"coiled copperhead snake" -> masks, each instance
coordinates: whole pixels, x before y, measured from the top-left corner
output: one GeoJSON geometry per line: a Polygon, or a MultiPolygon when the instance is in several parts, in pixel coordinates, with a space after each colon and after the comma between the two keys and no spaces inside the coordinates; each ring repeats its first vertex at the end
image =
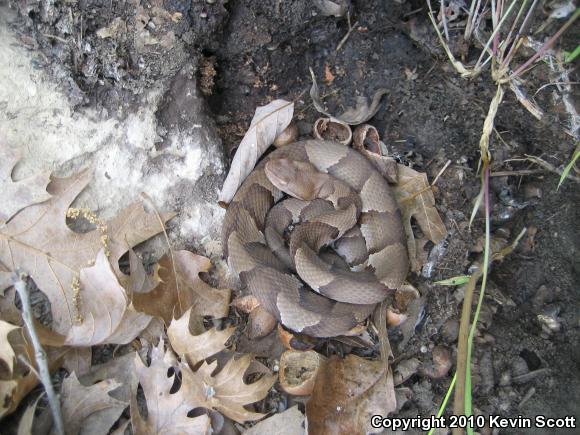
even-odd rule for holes
{"type": "Polygon", "coordinates": [[[230,266],[264,308],[290,329],[316,337],[327,337],[345,334],[367,318],[377,304],[390,296],[402,283],[408,272],[408,256],[400,211],[388,183],[365,157],[353,149],[337,143],[318,140],[307,140],[288,145],[273,152],[261,161],[240,187],[226,211],[222,235],[224,253],[230,266]]]}

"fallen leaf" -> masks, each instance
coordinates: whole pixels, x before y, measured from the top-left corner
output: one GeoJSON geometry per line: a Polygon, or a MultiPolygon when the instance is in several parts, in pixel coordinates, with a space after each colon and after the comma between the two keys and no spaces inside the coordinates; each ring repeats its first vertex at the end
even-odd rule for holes
{"type": "Polygon", "coordinates": [[[285,435],[304,435],[305,432],[304,423],[305,416],[299,411],[297,405],[280,413],[278,413],[258,423],[249,429],[243,432],[243,435],[260,435],[280,433],[282,428],[285,435]]]}
{"type": "Polygon", "coordinates": [[[0,224],[5,222],[21,210],[31,205],[43,202],[50,199],[51,195],[45,190],[50,180],[50,175],[46,173],[40,174],[15,182],[12,178],[12,173],[14,168],[20,159],[19,154],[14,150],[4,145],[0,147],[0,153],[3,157],[0,160],[0,201],[3,205],[0,209],[0,224]]]}
{"type": "Polygon", "coordinates": [[[62,367],[70,373],[75,372],[77,376],[81,376],[87,373],[91,370],[92,356],[92,347],[73,347],[68,349],[68,351],[63,359],[62,367]]]}
{"type": "Polygon", "coordinates": [[[151,355],[151,362],[148,367],[143,364],[139,355],[135,354],[134,361],[138,377],[146,399],[148,412],[146,420],[142,417],[139,411],[136,398],[136,391],[133,392],[131,400],[131,420],[134,434],[161,434],[165,435],[190,433],[195,434],[208,434],[212,432],[209,415],[201,415],[191,418],[187,416],[188,412],[195,408],[203,406],[203,386],[199,386],[194,380],[195,375],[185,364],[178,364],[181,376],[181,385],[177,391],[171,392],[175,379],[175,360],[170,350],[164,351],[164,342],[161,338],[158,346],[152,348],[151,355]],[[172,373],[168,376],[168,371],[173,368],[172,373]]]}
{"type": "Polygon", "coordinates": [[[235,330],[233,326],[220,331],[216,327],[197,335],[192,334],[189,327],[192,310],[191,307],[180,319],[173,319],[167,330],[167,334],[173,350],[192,367],[199,362],[225,349],[225,344],[229,339],[235,330]]]}
{"type": "Polygon", "coordinates": [[[318,8],[322,15],[326,16],[330,16],[341,17],[345,15],[348,9],[348,6],[345,0],[338,0],[334,1],[328,0],[312,0],[312,3],[318,8]]]}
{"type": "Polygon", "coordinates": [[[146,293],[153,290],[159,283],[161,281],[158,275],[159,265],[155,264],[153,275],[148,275],[142,262],[134,251],[133,249],[129,249],[129,255],[130,275],[127,281],[127,289],[129,294],[138,293],[146,293]]]}
{"type": "Polygon", "coordinates": [[[244,406],[263,399],[276,380],[276,375],[266,376],[250,384],[244,383],[244,376],[252,362],[252,358],[248,353],[237,359],[231,358],[217,374],[213,376],[219,362],[214,361],[210,364],[204,362],[197,371],[193,372],[188,365],[177,361],[170,349],[164,351],[164,343],[161,339],[158,345],[151,350],[151,365],[146,367],[136,353],[135,360],[136,370],[147,401],[148,413],[147,419],[141,418],[134,396],[131,405],[131,412],[134,431],[138,433],[159,433],[169,431],[175,434],[180,428],[187,433],[205,433],[209,428],[209,418],[205,415],[187,419],[187,413],[193,409],[201,407],[217,411],[239,423],[258,420],[265,415],[246,410],[244,406]],[[174,381],[175,371],[179,371],[181,378],[181,387],[170,395],[174,381]]]}
{"type": "Polygon", "coordinates": [[[81,321],[73,323],[66,337],[65,344],[79,346],[91,346],[104,343],[125,344],[133,340],[151,321],[151,317],[143,313],[136,312],[130,305],[124,288],[120,285],[103,250],[97,254],[95,266],[81,269],[80,276],[79,298],[81,299],[79,314],[81,321]]]}
{"type": "Polygon", "coordinates": [[[14,410],[22,398],[16,397],[17,390],[18,384],[17,380],[12,379],[8,380],[0,380],[0,418],[8,414],[14,410]]]}
{"type": "Polygon", "coordinates": [[[403,222],[407,239],[407,243],[412,270],[417,272],[421,269],[422,265],[417,259],[417,248],[411,225],[411,218],[414,218],[424,234],[426,238],[437,244],[447,236],[447,231],[443,222],[440,217],[435,205],[435,199],[426,175],[427,174],[418,172],[404,165],[398,164],[398,183],[393,186],[394,192],[403,215],[403,222]]]}
{"type": "Polygon", "coordinates": [[[396,401],[392,373],[382,361],[369,361],[354,355],[348,355],[344,360],[335,355],[320,367],[313,393],[305,406],[309,433],[318,435],[346,433],[350,435],[380,432],[380,429],[373,429],[370,424],[372,415],[387,415],[396,409],[396,401]]]}
{"type": "Polygon", "coordinates": [[[82,385],[74,372],[63,380],[61,391],[61,406],[63,421],[67,434],[75,435],[79,433],[82,427],[83,432],[98,433],[107,433],[111,427],[128,405],[128,403],[120,401],[110,396],[109,392],[118,388],[121,384],[113,380],[107,379],[87,387],[82,385]],[[90,418],[97,413],[99,418],[90,418]]]}
{"type": "Polygon", "coordinates": [[[91,385],[103,379],[112,379],[121,385],[109,393],[113,397],[124,402],[129,403],[132,392],[136,390],[138,382],[137,374],[135,370],[134,357],[134,353],[132,352],[121,356],[116,357],[105,363],[98,365],[92,367],[90,372],[80,377],[79,381],[84,385],[91,385]]]}
{"type": "Polygon", "coordinates": [[[376,91],[372,99],[371,105],[369,106],[367,97],[361,96],[357,97],[357,102],[355,107],[347,108],[340,116],[334,116],[326,111],[320,97],[320,93],[313,70],[310,68],[312,83],[310,94],[314,105],[317,111],[333,119],[337,119],[350,125],[358,125],[367,121],[373,117],[379,109],[379,105],[382,97],[387,93],[386,89],[382,88],[376,91]]]}
{"type": "MultiPolygon", "coordinates": [[[[86,186],[92,177],[90,171],[84,171],[68,178],[53,178],[47,189],[52,197],[43,203],[30,206],[22,210],[0,229],[0,263],[12,270],[19,268],[29,273],[37,285],[47,296],[51,304],[54,330],[63,335],[67,335],[79,317],[83,305],[89,306],[96,302],[83,299],[83,290],[78,288],[80,269],[93,264],[99,251],[104,248],[110,253],[109,260],[118,277],[123,276],[118,269],[118,260],[129,248],[148,239],[162,230],[156,214],[146,212],[141,203],[135,203],[122,210],[117,217],[106,223],[96,220],[97,229],[86,233],[78,233],[70,229],[66,223],[67,211],[69,218],[83,211],[78,209],[69,211],[69,205],[86,186]]],[[[173,215],[163,215],[160,220],[167,221],[173,215]]]]}
{"type": "Polygon", "coordinates": [[[292,119],[294,108],[294,103],[278,99],[266,105],[257,108],[249,128],[241,142],[234,157],[229,171],[219,196],[219,202],[226,205],[230,203],[234,195],[245,179],[254,168],[258,160],[270,145],[274,142],[275,138],[287,128],[292,119]]]}
{"type": "MultiPolygon", "coordinates": [[[[28,369],[29,368],[20,361],[17,363],[20,367],[13,370],[19,375],[14,378],[7,380],[0,380],[0,418],[15,411],[22,399],[36,387],[39,382],[38,378],[34,372],[28,369]],[[21,373],[27,373],[24,375],[21,373]]],[[[63,356],[68,350],[64,348],[46,349],[49,369],[52,372],[61,366],[63,356]]],[[[30,362],[31,360],[27,349],[25,359],[30,362]]],[[[20,353],[14,349],[18,356],[25,354],[20,353]]]]}
{"type": "Polygon", "coordinates": [[[42,397],[41,394],[34,402],[33,404],[27,407],[25,411],[22,415],[19,422],[18,427],[17,435],[28,435],[32,434],[32,426],[36,409],[38,402],[42,397]]]}
{"type": "Polygon", "coordinates": [[[2,320],[0,320],[0,373],[6,377],[11,377],[13,373],[14,366],[14,362],[16,355],[9,341],[8,336],[11,332],[20,328],[16,326],[2,320]],[[7,370],[6,375],[4,372],[4,367],[1,366],[6,366],[7,370]]]}
{"type": "Polygon", "coordinates": [[[170,255],[165,255],[159,262],[158,276],[161,282],[151,291],[147,293],[133,293],[133,303],[137,311],[141,311],[154,316],[162,318],[168,326],[174,317],[181,317],[189,308],[193,306],[193,314],[218,318],[227,317],[231,295],[231,289],[216,289],[211,287],[200,278],[198,274],[209,271],[212,262],[207,258],[182,250],[173,253],[173,263],[170,255]]]}
{"type": "Polygon", "coordinates": [[[212,374],[217,366],[217,360],[208,365],[205,361],[200,368],[194,373],[199,383],[204,386],[208,392],[206,396],[205,407],[214,409],[235,421],[239,423],[258,420],[264,417],[264,414],[257,413],[246,410],[245,406],[263,399],[276,381],[276,376],[265,376],[249,385],[244,382],[244,375],[252,361],[251,355],[246,354],[238,359],[231,358],[223,369],[212,378],[212,374]]]}

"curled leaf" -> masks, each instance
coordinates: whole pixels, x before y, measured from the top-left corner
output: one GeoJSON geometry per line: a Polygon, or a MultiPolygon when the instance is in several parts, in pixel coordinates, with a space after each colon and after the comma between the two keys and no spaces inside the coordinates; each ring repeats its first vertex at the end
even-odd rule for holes
{"type": "Polygon", "coordinates": [[[437,244],[443,240],[447,235],[447,230],[435,206],[435,199],[426,175],[427,174],[418,172],[404,165],[398,165],[398,183],[393,187],[397,200],[402,212],[412,270],[419,271],[422,266],[418,260],[417,249],[411,225],[411,218],[414,218],[424,234],[426,238],[437,244]]]}
{"type": "Polygon", "coordinates": [[[312,0],[312,3],[318,8],[322,15],[326,16],[330,16],[341,17],[345,15],[348,9],[348,6],[345,0],[338,0],[334,1],[328,0],[312,0]]]}
{"type": "Polygon", "coordinates": [[[229,171],[219,196],[219,203],[226,205],[230,203],[237,190],[251,171],[253,170],[258,160],[279,135],[287,128],[292,119],[294,107],[294,103],[283,100],[275,100],[268,104],[257,108],[249,128],[241,142],[236,152],[229,171]]]}
{"type": "Polygon", "coordinates": [[[310,94],[313,104],[318,112],[322,113],[331,118],[341,121],[350,125],[356,125],[361,124],[369,120],[377,113],[381,99],[387,92],[387,90],[383,88],[377,90],[373,96],[370,106],[366,97],[362,96],[357,97],[357,102],[355,107],[347,108],[344,113],[338,116],[334,116],[326,111],[320,97],[320,93],[313,70],[310,68],[312,83],[310,94]]]}

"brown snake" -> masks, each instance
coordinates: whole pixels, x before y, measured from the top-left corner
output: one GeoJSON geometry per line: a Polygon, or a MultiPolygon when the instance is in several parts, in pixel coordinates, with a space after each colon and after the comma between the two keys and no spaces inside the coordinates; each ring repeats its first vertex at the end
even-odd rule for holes
{"type": "Polygon", "coordinates": [[[224,253],[229,264],[264,308],[290,329],[313,336],[326,337],[345,334],[367,318],[377,304],[391,295],[402,283],[408,272],[408,256],[400,211],[388,183],[367,159],[355,150],[333,142],[308,140],[288,145],[273,152],[261,161],[243,183],[227,209],[222,231],[224,253]],[[285,192],[293,197],[285,200],[285,192]]]}

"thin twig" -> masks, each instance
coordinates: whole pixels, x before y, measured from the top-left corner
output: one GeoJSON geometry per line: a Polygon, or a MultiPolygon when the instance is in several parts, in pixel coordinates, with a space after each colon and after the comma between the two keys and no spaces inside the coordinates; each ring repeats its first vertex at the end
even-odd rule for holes
{"type": "Polygon", "coordinates": [[[521,176],[534,175],[544,173],[547,171],[543,169],[530,169],[528,170],[524,170],[504,171],[500,171],[494,172],[490,174],[490,177],[494,177],[515,176],[521,176]]]}
{"type": "Polygon", "coordinates": [[[445,5],[445,1],[441,0],[440,12],[444,30],[445,36],[447,41],[449,41],[449,35],[446,17],[445,5]]]}
{"type": "Polygon", "coordinates": [[[20,298],[22,306],[22,316],[35,351],[35,358],[40,377],[40,380],[43,384],[46,392],[54,422],[54,429],[56,434],[61,435],[65,435],[59,399],[54,390],[50,376],[46,353],[42,347],[34,326],[34,321],[31,312],[31,306],[27,284],[24,280],[28,277],[22,273],[17,273],[14,282],[14,286],[20,298]]]}
{"type": "Polygon", "coordinates": [[[357,20],[351,27],[350,22],[350,17],[348,14],[348,18],[349,30],[339,43],[335,51],[338,52],[346,42],[355,28],[358,26],[359,22],[357,20]]]}
{"type": "Polygon", "coordinates": [[[552,46],[555,42],[580,15],[580,8],[578,8],[569,20],[545,43],[542,46],[531,58],[519,67],[510,75],[509,79],[516,77],[530,65],[534,62],[546,51],[552,46]]]}
{"type": "MultiPolygon", "coordinates": [[[[542,167],[551,172],[553,172],[561,176],[564,171],[560,169],[551,164],[544,160],[536,156],[526,155],[526,160],[531,162],[542,167]]],[[[580,183],[580,178],[574,175],[568,174],[567,179],[569,179],[580,183]]]]}
{"type": "Polygon", "coordinates": [[[445,171],[451,163],[451,160],[448,160],[446,163],[436,176],[431,184],[431,186],[434,186],[437,181],[440,177],[445,171]]]}

